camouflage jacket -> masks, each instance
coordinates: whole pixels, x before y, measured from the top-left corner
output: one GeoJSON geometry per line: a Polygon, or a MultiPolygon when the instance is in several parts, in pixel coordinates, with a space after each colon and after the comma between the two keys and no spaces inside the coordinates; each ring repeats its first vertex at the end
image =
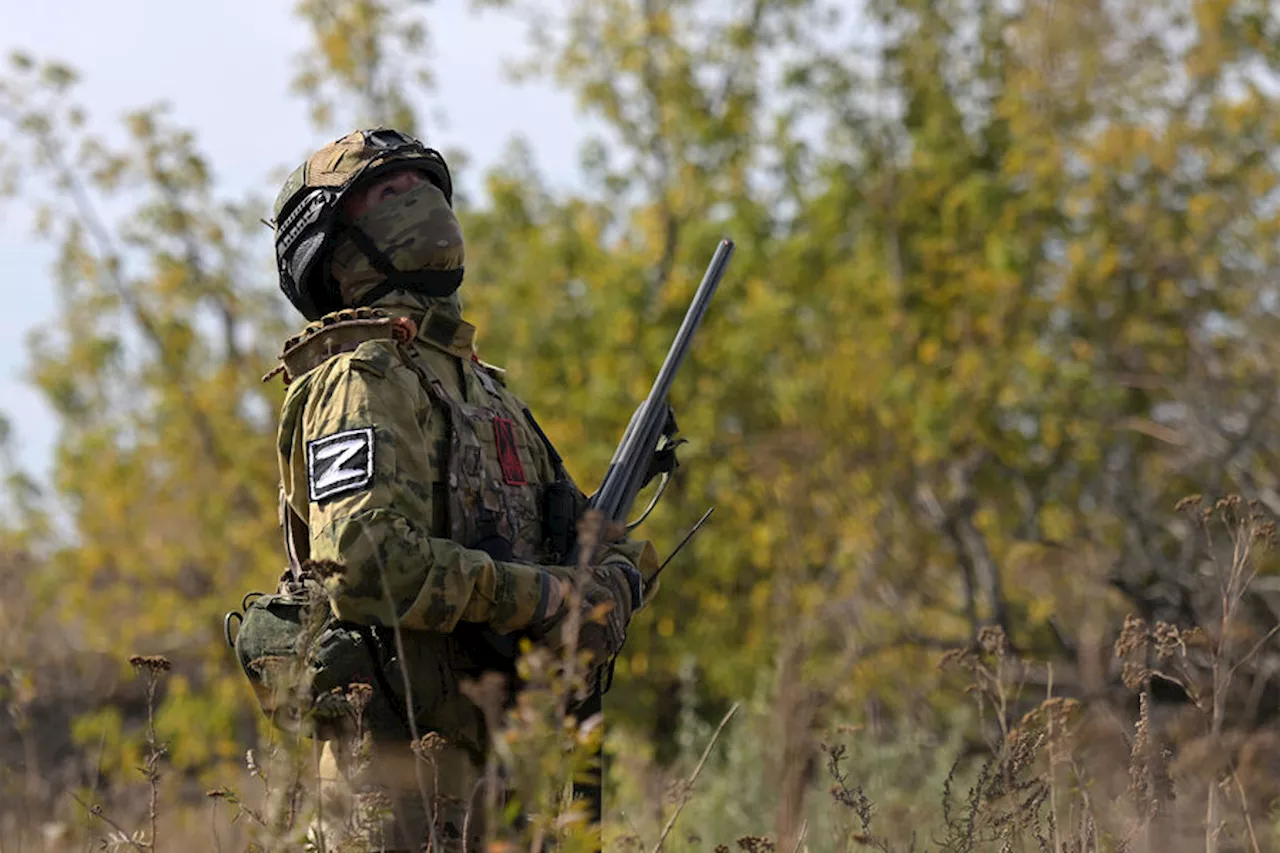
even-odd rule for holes
{"type": "MultiPolygon", "coordinates": [[[[335,566],[323,581],[337,619],[367,625],[399,624],[406,628],[450,633],[460,622],[482,624],[502,634],[538,624],[546,618],[551,571],[539,565],[557,560],[545,550],[541,499],[543,489],[563,473],[522,402],[504,386],[500,371],[478,361],[472,353],[473,326],[436,311],[414,325],[398,321],[401,341],[393,337],[388,315],[362,311],[331,314],[305,338],[291,340],[282,356],[289,387],[283,406],[278,438],[283,514],[302,553],[335,566]],[[472,547],[487,541],[502,547],[472,547]]],[[[627,542],[610,556],[635,564],[657,560],[651,545],[627,542]]]]}

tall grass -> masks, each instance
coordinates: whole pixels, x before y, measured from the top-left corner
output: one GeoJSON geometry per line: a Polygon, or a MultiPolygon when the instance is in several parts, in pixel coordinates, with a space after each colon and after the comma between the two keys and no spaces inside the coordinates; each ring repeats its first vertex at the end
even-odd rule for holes
{"type": "MultiPolygon", "coordinates": [[[[1259,556],[1275,543],[1275,526],[1254,506],[1233,497],[1208,505],[1190,498],[1178,507],[1200,529],[1219,608],[1211,625],[1177,625],[1130,616],[1114,638],[1111,687],[1093,696],[1062,696],[1050,662],[1025,659],[997,627],[983,630],[974,646],[939,654],[937,665],[959,677],[967,700],[932,727],[902,719],[872,729],[819,718],[806,730],[790,732],[785,748],[776,736],[779,720],[789,719],[783,688],[761,689],[714,722],[696,707],[698,692],[693,667],[686,668],[676,740],[683,747],[673,764],[660,764],[643,738],[621,729],[611,735],[608,785],[613,803],[602,831],[607,847],[641,853],[855,851],[1051,851],[1057,853],[1276,850],[1280,833],[1272,808],[1280,787],[1269,782],[1280,759],[1280,736],[1250,726],[1235,709],[1239,673],[1274,637],[1277,627],[1259,634],[1247,628],[1240,609],[1257,574],[1259,556]],[[780,789],[777,779],[803,779],[802,797],[780,789]]],[[[315,745],[304,736],[277,732],[247,752],[241,775],[194,797],[190,778],[166,770],[166,750],[154,731],[154,707],[169,671],[163,658],[134,656],[146,699],[145,747],[136,785],[63,792],[49,811],[4,809],[0,853],[34,850],[330,850],[308,830],[317,813],[315,745]]],[[[486,850],[588,851],[601,842],[582,805],[571,798],[569,780],[589,769],[600,729],[594,720],[576,721],[569,710],[587,684],[582,659],[572,641],[560,653],[528,648],[520,666],[528,686],[513,707],[503,707],[494,684],[474,684],[469,693],[488,713],[494,734],[488,778],[506,780],[507,794],[494,783],[483,820],[486,850]],[[501,808],[504,797],[521,808],[501,808]]],[[[357,685],[309,710],[360,715],[369,688],[357,685]]],[[[416,749],[424,774],[431,774],[438,735],[426,733],[416,749]]],[[[5,764],[5,788],[33,770],[16,760],[5,764]]],[[[378,850],[375,837],[357,834],[341,850],[378,850]]],[[[430,849],[449,849],[440,839],[427,839],[430,849]]]]}

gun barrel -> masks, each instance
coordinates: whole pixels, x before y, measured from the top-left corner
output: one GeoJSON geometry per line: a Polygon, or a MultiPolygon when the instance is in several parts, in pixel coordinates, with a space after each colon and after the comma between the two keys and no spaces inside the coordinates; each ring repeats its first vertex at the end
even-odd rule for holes
{"type": "Polygon", "coordinates": [[[614,455],[600,488],[592,499],[592,506],[613,521],[625,521],[647,471],[650,457],[658,442],[667,414],[667,397],[674,378],[690,348],[691,343],[721,280],[734,249],[733,240],[725,239],[720,242],[687,311],[649,394],[635,412],[614,455]]]}
{"type": "Polygon", "coordinates": [[[719,244],[689,307],[649,395],[649,399],[655,399],[665,402],[676,373],[680,367],[690,347],[693,337],[702,321],[723,275],[734,250],[734,242],[725,238],[719,244]]]}

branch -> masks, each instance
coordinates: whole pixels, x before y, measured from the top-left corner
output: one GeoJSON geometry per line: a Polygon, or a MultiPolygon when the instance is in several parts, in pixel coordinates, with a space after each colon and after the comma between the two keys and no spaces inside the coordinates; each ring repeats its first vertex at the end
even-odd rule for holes
{"type": "MultiPolygon", "coordinates": [[[[960,564],[965,590],[965,613],[970,626],[971,639],[976,637],[980,626],[980,622],[976,607],[977,594],[976,587],[976,579],[971,565],[961,559],[960,564]]],[[[921,505],[929,519],[939,530],[944,530],[948,522],[948,514],[928,483],[917,486],[917,494],[921,505]]]]}
{"type": "Polygon", "coordinates": [[[966,587],[966,614],[970,622],[972,633],[975,638],[982,619],[976,603],[980,592],[985,598],[990,617],[1009,635],[1008,615],[998,569],[982,534],[972,520],[977,504],[973,496],[972,475],[986,457],[985,451],[979,451],[950,469],[951,479],[958,496],[944,505],[928,483],[918,486],[921,504],[929,518],[950,542],[962,572],[966,587]]]}
{"type": "Polygon", "coordinates": [[[740,703],[735,703],[724,716],[714,732],[692,774],[687,781],[685,792],[675,810],[664,827],[659,839],[652,849],[651,853],[660,853],[681,812],[691,796],[693,787],[723,729],[740,707],[740,703]]]}
{"type": "Polygon", "coordinates": [[[34,140],[53,168],[56,186],[62,188],[69,197],[81,223],[97,245],[107,286],[121,301],[143,333],[156,349],[161,368],[177,388],[187,411],[191,413],[196,431],[206,453],[218,467],[225,467],[225,458],[220,450],[212,424],[200,408],[176,368],[166,356],[163,338],[156,321],[137,299],[120,274],[122,259],[109,230],[98,213],[87,191],[67,163],[59,147],[47,128],[34,131],[34,140]]]}
{"type": "MultiPolygon", "coordinates": [[[[726,70],[717,95],[712,101],[711,114],[715,115],[724,109],[738,76],[743,72],[742,54],[738,54],[733,62],[729,64],[726,70]]],[[[758,32],[761,27],[767,0],[754,0],[746,24],[747,29],[753,33],[758,32]]]]}
{"type": "Polygon", "coordinates": [[[91,815],[98,818],[107,824],[119,834],[122,840],[126,842],[140,853],[149,853],[150,848],[141,844],[133,839],[132,835],[108,816],[99,804],[89,805],[72,791],[69,795],[91,815]]]}
{"type": "Polygon", "coordinates": [[[654,270],[650,285],[649,304],[655,304],[657,296],[669,280],[674,264],[679,235],[680,222],[672,208],[669,196],[672,166],[666,136],[663,132],[661,88],[656,59],[655,43],[657,38],[653,20],[656,13],[655,0],[643,0],[642,11],[645,25],[644,58],[641,76],[648,103],[649,141],[648,148],[655,160],[657,172],[650,189],[656,197],[664,224],[663,252],[654,270]]]}

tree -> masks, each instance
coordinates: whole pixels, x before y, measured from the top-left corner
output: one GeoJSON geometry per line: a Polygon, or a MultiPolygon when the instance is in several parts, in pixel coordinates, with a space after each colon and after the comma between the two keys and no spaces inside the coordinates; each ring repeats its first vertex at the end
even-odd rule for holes
{"type": "Polygon", "coordinates": [[[117,150],[90,134],[73,99],[74,74],[64,67],[15,56],[4,90],[3,115],[14,132],[6,156],[27,164],[21,189],[40,199],[37,215],[42,235],[59,248],[56,269],[60,307],[56,325],[33,336],[34,380],[54,408],[60,424],[51,487],[70,530],[37,544],[45,559],[37,582],[45,596],[84,648],[123,656],[142,647],[186,663],[173,688],[206,693],[200,715],[163,714],[161,725],[180,738],[179,762],[196,764],[241,753],[234,733],[246,719],[238,692],[226,679],[230,662],[220,636],[220,613],[234,605],[225,592],[269,581],[278,559],[271,520],[274,505],[272,416],[279,392],[257,381],[284,329],[279,305],[251,265],[252,204],[239,205],[215,198],[206,162],[189,133],[171,125],[161,107],[137,111],[126,118],[127,143],[117,150]],[[125,209],[119,225],[103,211],[125,209]]]}
{"type": "MultiPolygon", "coordinates": [[[[1186,492],[1239,492],[1280,511],[1276,479],[1277,169],[1280,132],[1275,90],[1280,24],[1261,0],[1200,0],[1175,4],[876,0],[859,13],[823,0],[760,0],[715,5],[684,0],[566,0],[554,8],[518,1],[488,4],[531,21],[526,71],[570,89],[599,131],[583,150],[584,190],[553,192],[522,145],[486,177],[484,199],[459,203],[469,244],[464,300],[486,358],[504,364],[585,487],[593,485],[661,358],[717,239],[731,234],[740,248],[672,398],[688,444],[673,492],[644,532],[665,548],[711,503],[718,512],[632,631],[608,705],[616,719],[647,720],[665,758],[681,669],[694,660],[703,712],[766,687],[777,696],[781,844],[797,833],[813,733],[838,711],[873,728],[945,725],[936,710],[956,703],[933,665],[936,649],[972,644],[984,625],[1001,625],[1018,651],[1055,662],[1056,689],[1088,691],[1124,608],[1184,624],[1206,624],[1217,603],[1197,568],[1203,555],[1172,507],[1186,492]]],[[[132,117],[129,148],[115,152],[88,138],[65,100],[72,75],[22,62],[2,90],[3,115],[32,147],[4,162],[38,162],[66,204],[45,226],[58,244],[63,331],[37,346],[39,380],[62,418],[54,493],[67,505],[74,536],[51,541],[49,583],[89,637],[137,613],[126,642],[162,637],[200,662],[216,659],[215,590],[268,583],[279,560],[270,526],[273,389],[258,387],[248,366],[268,363],[283,330],[279,300],[250,272],[246,206],[217,203],[193,140],[152,110],[132,117]],[[118,230],[105,225],[80,176],[127,208],[118,230]],[[190,616],[146,618],[195,597],[190,616]]],[[[299,7],[318,44],[299,78],[326,120],[334,113],[413,126],[421,22],[412,3],[306,4],[299,7]]],[[[242,693],[210,662],[188,685],[225,725],[242,693]]],[[[194,739],[181,747],[193,762],[208,757],[194,739]]]]}

